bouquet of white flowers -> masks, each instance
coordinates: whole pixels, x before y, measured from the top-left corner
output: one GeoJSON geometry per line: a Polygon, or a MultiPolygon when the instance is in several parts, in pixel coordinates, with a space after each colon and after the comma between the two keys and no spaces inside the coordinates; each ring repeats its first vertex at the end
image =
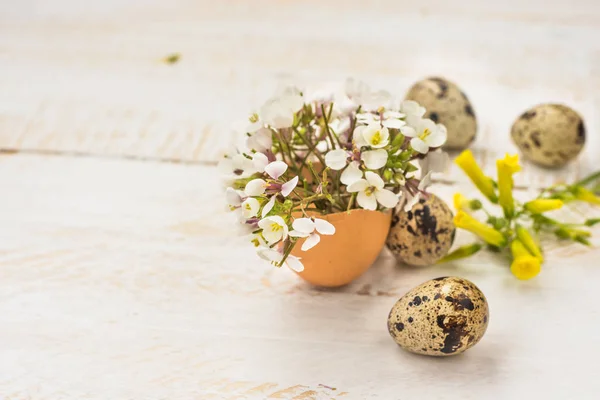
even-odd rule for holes
{"type": "Polygon", "coordinates": [[[304,269],[299,257],[291,255],[292,250],[302,239],[301,250],[307,251],[319,243],[322,235],[335,235],[336,227],[325,219],[327,215],[346,212],[359,208],[376,212],[392,209],[398,206],[412,207],[428,186],[430,172],[445,162],[445,154],[440,151],[431,152],[444,144],[447,136],[445,127],[423,117],[426,110],[414,101],[399,102],[385,92],[373,92],[363,83],[349,79],[341,90],[329,93],[305,93],[294,87],[288,87],[269,100],[255,113],[250,116],[245,149],[238,150],[223,159],[221,165],[227,180],[227,200],[229,209],[237,214],[240,223],[252,234],[251,242],[257,247],[260,256],[277,266],[287,265],[297,272],[304,269]],[[418,161],[421,165],[421,175],[417,177],[418,161]]]}

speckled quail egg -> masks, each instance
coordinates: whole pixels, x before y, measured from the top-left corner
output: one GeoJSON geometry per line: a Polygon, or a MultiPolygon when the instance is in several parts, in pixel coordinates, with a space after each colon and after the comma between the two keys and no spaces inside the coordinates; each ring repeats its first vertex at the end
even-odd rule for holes
{"type": "Polygon", "coordinates": [[[585,143],[586,133],[584,122],[580,115],[569,107],[559,104],[542,104],[529,109],[518,118],[512,126],[511,135],[515,143],[520,149],[525,157],[542,166],[549,167],[561,167],[576,157],[581,151],[585,143]]]}
{"type": "Polygon", "coordinates": [[[443,147],[447,149],[464,149],[474,140],[477,129],[477,120],[471,103],[463,91],[455,84],[443,78],[437,77],[433,77],[416,82],[410,89],[405,97],[408,100],[414,100],[427,109],[425,116],[435,122],[443,124],[447,129],[447,141],[443,147]]]}
{"type": "Polygon", "coordinates": [[[482,292],[470,281],[456,277],[441,277],[426,282],[414,288],[397,301],[391,310],[388,319],[388,329],[391,336],[402,348],[415,353],[433,356],[447,356],[459,354],[476,344],[483,336],[487,328],[489,319],[489,311],[487,301],[482,292]]]}
{"type": "Polygon", "coordinates": [[[414,205],[410,211],[399,210],[393,215],[391,227],[386,244],[398,261],[415,266],[425,266],[433,264],[447,254],[452,245],[455,233],[455,227],[453,223],[453,215],[450,209],[444,201],[431,194],[428,200],[422,198],[414,205]]]}

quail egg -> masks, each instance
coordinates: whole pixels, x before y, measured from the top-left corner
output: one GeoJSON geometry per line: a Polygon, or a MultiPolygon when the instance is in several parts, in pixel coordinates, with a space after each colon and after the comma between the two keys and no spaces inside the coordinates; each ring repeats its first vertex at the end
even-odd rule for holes
{"type": "Polygon", "coordinates": [[[416,82],[410,89],[405,97],[408,100],[414,100],[427,109],[425,116],[437,123],[443,124],[447,129],[447,141],[443,147],[447,149],[464,149],[474,140],[477,129],[477,122],[473,107],[466,95],[456,84],[440,77],[433,77],[416,82]]]}
{"type": "Polygon", "coordinates": [[[397,344],[408,351],[420,354],[434,356],[447,356],[459,354],[476,344],[483,336],[487,328],[489,320],[489,311],[487,301],[482,292],[470,281],[456,277],[441,277],[426,282],[414,288],[397,301],[391,310],[388,317],[388,331],[397,344]]]}
{"type": "Polygon", "coordinates": [[[540,104],[526,111],[514,122],[511,132],[512,139],[522,152],[525,157],[542,166],[549,167],[560,167],[572,160],[580,153],[585,143],[586,131],[584,123],[580,115],[569,107],[559,104],[540,104]]]}
{"type": "Polygon", "coordinates": [[[453,223],[453,214],[445,202],[435,195],[430,195],[428,201],[422,198],[414,205],[410,211],[398,210],[393,217],[391,227],[386,244],[398,261],[415,266],[425,266],[433,264],[447,254],[452,245],[455,233],[455,227],[453,223]]]}

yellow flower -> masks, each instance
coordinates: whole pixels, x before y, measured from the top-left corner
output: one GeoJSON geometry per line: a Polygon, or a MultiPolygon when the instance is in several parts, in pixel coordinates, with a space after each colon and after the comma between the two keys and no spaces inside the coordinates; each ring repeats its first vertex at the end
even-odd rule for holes
{"type": "Polygon", "coordinates": [[[540,259],[531,255],[523,244],[518,240],[514,240],[511,244],[511,250],[513,257],[513,261],[510,268],[512,273],[520,280],[528,280],[538,275],[541,269],[541,264],[540,259]]]}
{"type": "Polygon", "coordinates": [[[464,171],[479,190],[492,202],[497,202],[497,197],[495,193],[491,178],[487,177],[483,172],[475,160],[471,151],[469,150],[465,150],[456,158],[455,163],[464,171]]]}
{"type": "Polygon", "coordinates": [[[469,201],[460,193],[455,193],[453,197],[453,204],[456,211],[459,211],[464,210],[469,208],[469,201]]]}
{"type": "Polygon", "coordinates": [[[596,196],[593,192],[583,187],[579,186],[575,189],[574,193],[576,199],[597,205],[600,205],[600,197],[596,196]]]}
{"type": "Polygon", "coordinates": [[[495,229],[477,220],[463,211],[458,211],[453,220],[456,227],[472,232],[489,244],[499,247],[503,246],[507,242],[503,234],[495,229]]]}
{"type": "Polygon", "coordinates": [[[516,230],[517,236],[519,240],[525,247],[528,251],[530,253],[537,258],[542,262],[544,261],[540,248],[528,230],[520,226],[517,226],[516,230]]]}
{"type": "Polygon", "coordinates": [[[513,185],[513,180],[512,175],[520,170],[520,166],[518,162],[518,155],[511,156],[506,154],[504,159],[500,159],[496,161],[498,177],[499,203],[503,209],[506,217],[511,217],[514,213],[514,202],[512,193],[513,185]]]}
{"type": "Polygon", "coordinates": [[[563,201],[558,199],[538,199],[527,202],[524,206],[526,210],[536,214],[540,214],[549,211],[559,209],[564,205],[563,201]]]}

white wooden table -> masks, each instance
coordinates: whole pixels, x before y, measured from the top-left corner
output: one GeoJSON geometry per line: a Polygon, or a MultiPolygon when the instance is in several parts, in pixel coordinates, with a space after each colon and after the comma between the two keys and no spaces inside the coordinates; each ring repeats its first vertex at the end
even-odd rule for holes
{"type": "MultiPolygon", "coordinates": [[[[2,0],[0,18],[0,400],[167,399],[439,399],[529,398],[596,399],[600,390],[597,292],[600,280],[599,249],[574,245],[550,244],[542,275],[524,283],[512,278],[504,262],[484,253],[463,263],[426,268],[398,267],[386,250],[365,276],[338,291],[309,287],[288,270],[278,270],[257,259],[244,240],[233,237],[224,215],[215,159],[234,139],[227,129],[232,117],[241,118],[282,82],[309,83],[356,76],[376,86],[403,93],[413,81],[430,74],[443,75],[459,83],[473,101],[481,126],[474,150],[487,169],[503,151],[515,151],[507,135],[513,119],[529,106],[546,101],[566,102],[585,116],[590,140],[578,162],[554,174],[527,165],[517,182],[520,187],[541,186],[559,180],[572,180],[596,169],[600,146],[600,3],[594,0],[476,1],[453,2],[355,1],[109,1],[90,3],[64,0],[50,2],[2,0]],[[488,297],[492,318],[485,339],[461,357],[435,359],[412,355],[398,349],[386,331],[386,317],[393,303],[407,290],[429,278],[454,274],[474,281],[488,297]],[[183,54],[180,63],[168,66],[159,60],[172,51],[183,54]]],[[[472,190],[454,169],[432,190],[448,200],[455,189],[472,190]]]]}

